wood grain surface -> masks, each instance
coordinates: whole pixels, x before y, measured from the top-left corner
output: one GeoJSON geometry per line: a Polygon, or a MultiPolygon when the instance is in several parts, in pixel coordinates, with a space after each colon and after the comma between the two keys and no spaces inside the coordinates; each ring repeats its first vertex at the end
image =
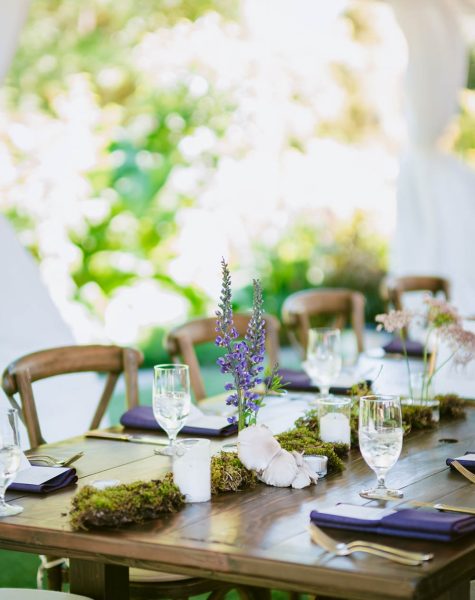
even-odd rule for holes
{"type": "MultiPolygon", "coordinates": [[[[475,573],[475,535],[454,543],[437,543],[357,534],[358,538],[382,541],[404,549],[435,552],[435,560],[420,567],[404,567],[376,557],[356,554],[351,557],[332,557],[311,543],[307,530],[310,510],[324,508],[339,502],[369,504],[357,495],[361,489],[374,483],[375,477],[356,450],[352,450],[343,474],[325,478],[315,486],[301,490],[281,489],[260,485],[252,491],[222,495],[207,503],[189,504],[181,512],[145,524],[115,531],[71,532],[67,515],[71,499],[78,488],[98,479],[118,479],[124,482],[161,477],[170,467],[169,458],[154,455],[154,447],[142,444],[79,437],[42,447],[47,453],[60,457],[82,449],[86,455],[76,464],[80,482],[76,486],[45,496],[9,493],[7,498],[24,506],[23,514],[0,520],[0,548],[66,556],[72,559],[74,577],[72,592],[90,594],[94,598],[114,598],[107,590],[107,569],[101,569],[93,587],[86,585],[87,565],[118,565],[113,577],[124,577],[130,565],[265,587],[270,587],[356,600],[469,598],[468,581],[475,573]]],[[[436,501],[475,508],[475,492],[467,479],[445,467],[445,459],[475,449],[475,409],[469,408],[467,419],[445,424],[433,431],[413,433],[405,440],[400,460],[389,473],[388,485],[404,489],[405,500],[436,501]],[[449,444],[440,440],[458,440],[449,444]]],[[[275,415],[274,425],[281,430],[303,407],[297,402],[280,399],[272,407],[270,398],[266,411],[275,415]]],[[[355,533],[327,530],[332,536],[343,541],[355,540],[355,533]]],[[[223,442],[214,441],[215,449],[223,442]]]]}

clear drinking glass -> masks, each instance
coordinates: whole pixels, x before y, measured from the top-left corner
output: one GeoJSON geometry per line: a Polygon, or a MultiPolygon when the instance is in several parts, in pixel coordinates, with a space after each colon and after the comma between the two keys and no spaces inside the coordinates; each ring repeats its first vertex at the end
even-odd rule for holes
{"type": "Polygon", "coordinates": [[[400,490],[388,489],[385,482],[386,474],[396,463],[400,455],[402,447],[403,434],[400,397],[388,395],[372,395],[360,398],[359,413],[359,446],[364,459],[368,465],[376,474],[378,483],[376,488],[361,491],[360,496],[370,499],[402,498],[403,494],[400,490]]]}
{"type": "Polygon", "coordinates": [[[167,434],[169,439],[169,445],[159,453],[173,456],[176,452],[176,438],[178,433],[183,427],[190,412],[191,404],[189,370],[188,365],[178,364],[163,364],[154,366],[153,409],[155,419],[167,434]]]}
{"type": "Polygon", "coordinates": [[[333,383],[340,373],[342,366],[340,330],[329,328],[314,328],[309,330],[306,361],[302,364],[305,370],[314,384],[318,385],[321,397],[328,396],[331,383],[333,383]]]}
{"type": "Polygon", "coordinates": [[[13,480],[20,467],[21,459],[21,452],[19,439],[18,418],[18,414],[16,410],[12,408],[4,408],[0,407],[0,517],[10,516],[18,514],[23,511],[23,507],[15,505],[10,505],[5,502],[5,493],[8,486],[13,480]]]}

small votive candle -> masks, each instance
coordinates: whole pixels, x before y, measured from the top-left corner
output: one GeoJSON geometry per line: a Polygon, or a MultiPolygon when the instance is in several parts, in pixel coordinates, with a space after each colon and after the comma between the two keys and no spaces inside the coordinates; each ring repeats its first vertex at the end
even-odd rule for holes
{"type": "Polygon", "coordinates": [[[327,474],[327,469],[328,457],[323,455],[304,455],[304,460],[313,472],[315,472],[318,478],[324,478],[327,474]]]}
{"type": "Polygon", "coordinates": [[[210,440],[206,439],[186,439],[179,443],[177,452],[173,457],[173,472],[174,482],[185,496],[185,501],[189,503],[198,502],[204,502],[210,500],[211,496],[211,463],[210,440]]]}
{"type": "Polygon", "coordinates": [[[351,398],[330,397],[318,399],[318,411],[320,438],[323,442],[342,443],[350,445],[351,441],[350,421],[351,405],[351,398]]]}

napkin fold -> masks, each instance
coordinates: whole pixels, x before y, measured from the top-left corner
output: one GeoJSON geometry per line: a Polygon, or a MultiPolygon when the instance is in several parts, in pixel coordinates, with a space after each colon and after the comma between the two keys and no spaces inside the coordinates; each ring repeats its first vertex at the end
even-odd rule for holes
{"type": "MultiPolygon", "coordinates": [[[[180,433],[192,435],[200,435],[212,437],[225,437],[237,433],[238,429],[237,424],[229,424],[225,417],[203,415],[199,415],[189,419],[188,424],[181,429],[180,433]]],[[[121,416],[120,423],[125,427],[160,431],[164,431],[157,422],[154,416],[152,407],[148,406],[137,406],[129,410],[121,416]]]]}
{"type": "MultiPolygon", "coordinates": [[[[417,341],[408,339],[405,343],[407,355],[410,357],[419,358],[423,357],[424,353],[424,345],[417,341]]],[[[383,346],[383,350],[388,354],[404,354],[404,347],[401,338],[395,337],[389,342],[383,346]]]]}
{"type": "Polygon", "coordinates": [[[462,456],[454,458],[446,458],[446,463],[449,467],[453,461],[456,460],[463,466],[475,474],[475,450],[471,451],[468,451],[462,456]]]}
{"type": "Polygon", "coordinates": [[[351,516],[345,516],[344,511],[336,511],[340,514],[334,514],[317,511],[311,511],[310,520],[318,526],[406,538],[421,539],[434,541],[449,542],[456,540],[465,535],[475,531],[475,516],[463,514],[430,511],[421,509],[405,509],[394,511],[380,518],[368,518],[367,511],[371,511],[372,507],[357,506],[359,517],[351,516]]]}
{"type": "MultiPolygon", "coordinates": [[[[293,391],[299,391],[320,392],[319,387],[313,384],[309,376],[304,371],[281,368],[278,372],[281,377],[283,387],[288,390],[293,391]]],[[[352,386],[344,385],[335,385],[330,387],[330,393],[337,395],[350,395],[352,386]]],[[[372,381],[370,380],[366,380],[367,385],[371,385],[372,381]]],[[[358,378],[356,376],[354,384],[358,382],[358,378]]]]}
{"type": "Polygon", "coordinates": [[[31,466],[29,469],[25,469],[19,472],[14,481],[8,486],[8,491],[16,491],[36,493],[47,493],[55,491],[68,486],[77,482],[78,479],[75,468],[31,466]]]}

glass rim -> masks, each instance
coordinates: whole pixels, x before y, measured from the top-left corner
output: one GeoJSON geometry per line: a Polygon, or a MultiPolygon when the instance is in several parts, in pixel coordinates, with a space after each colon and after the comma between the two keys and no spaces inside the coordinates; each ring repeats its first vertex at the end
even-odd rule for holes
{"type": "Polygon", "coordinates": [[[400,403],[401,399],[400,395],[382,394],[371,394],[364,396],[360,397],[360,401],[365,400],[373,402],[380,401],[396,401],[400,403]]]}
{"type": "Polygon", "coordinates": [[[352,402],[351,397],[335,396],[329,396],[316,398],[317,409],[319,405],[332,406],[338,407],[345,406],[351,406],[352,402]]]}
{"type": "Polygon", "coordinates": [[[154,370],[159,370],[157,369],[165,370],[180,369],[178,368],[189,370],[189,366],[190,365],[177,363],[178,364],[170,363],[164,363],[162,364],[154,365],[154,370]]]}
{"type": "Polygon", "coordinates": [[[336,327],[330,327],[326,326],[328,327],[313,327],[309,328],[309,332],[312,331],[319,332],[323,333],[334,332],[341,334],[341,329],[336,327]]]}

